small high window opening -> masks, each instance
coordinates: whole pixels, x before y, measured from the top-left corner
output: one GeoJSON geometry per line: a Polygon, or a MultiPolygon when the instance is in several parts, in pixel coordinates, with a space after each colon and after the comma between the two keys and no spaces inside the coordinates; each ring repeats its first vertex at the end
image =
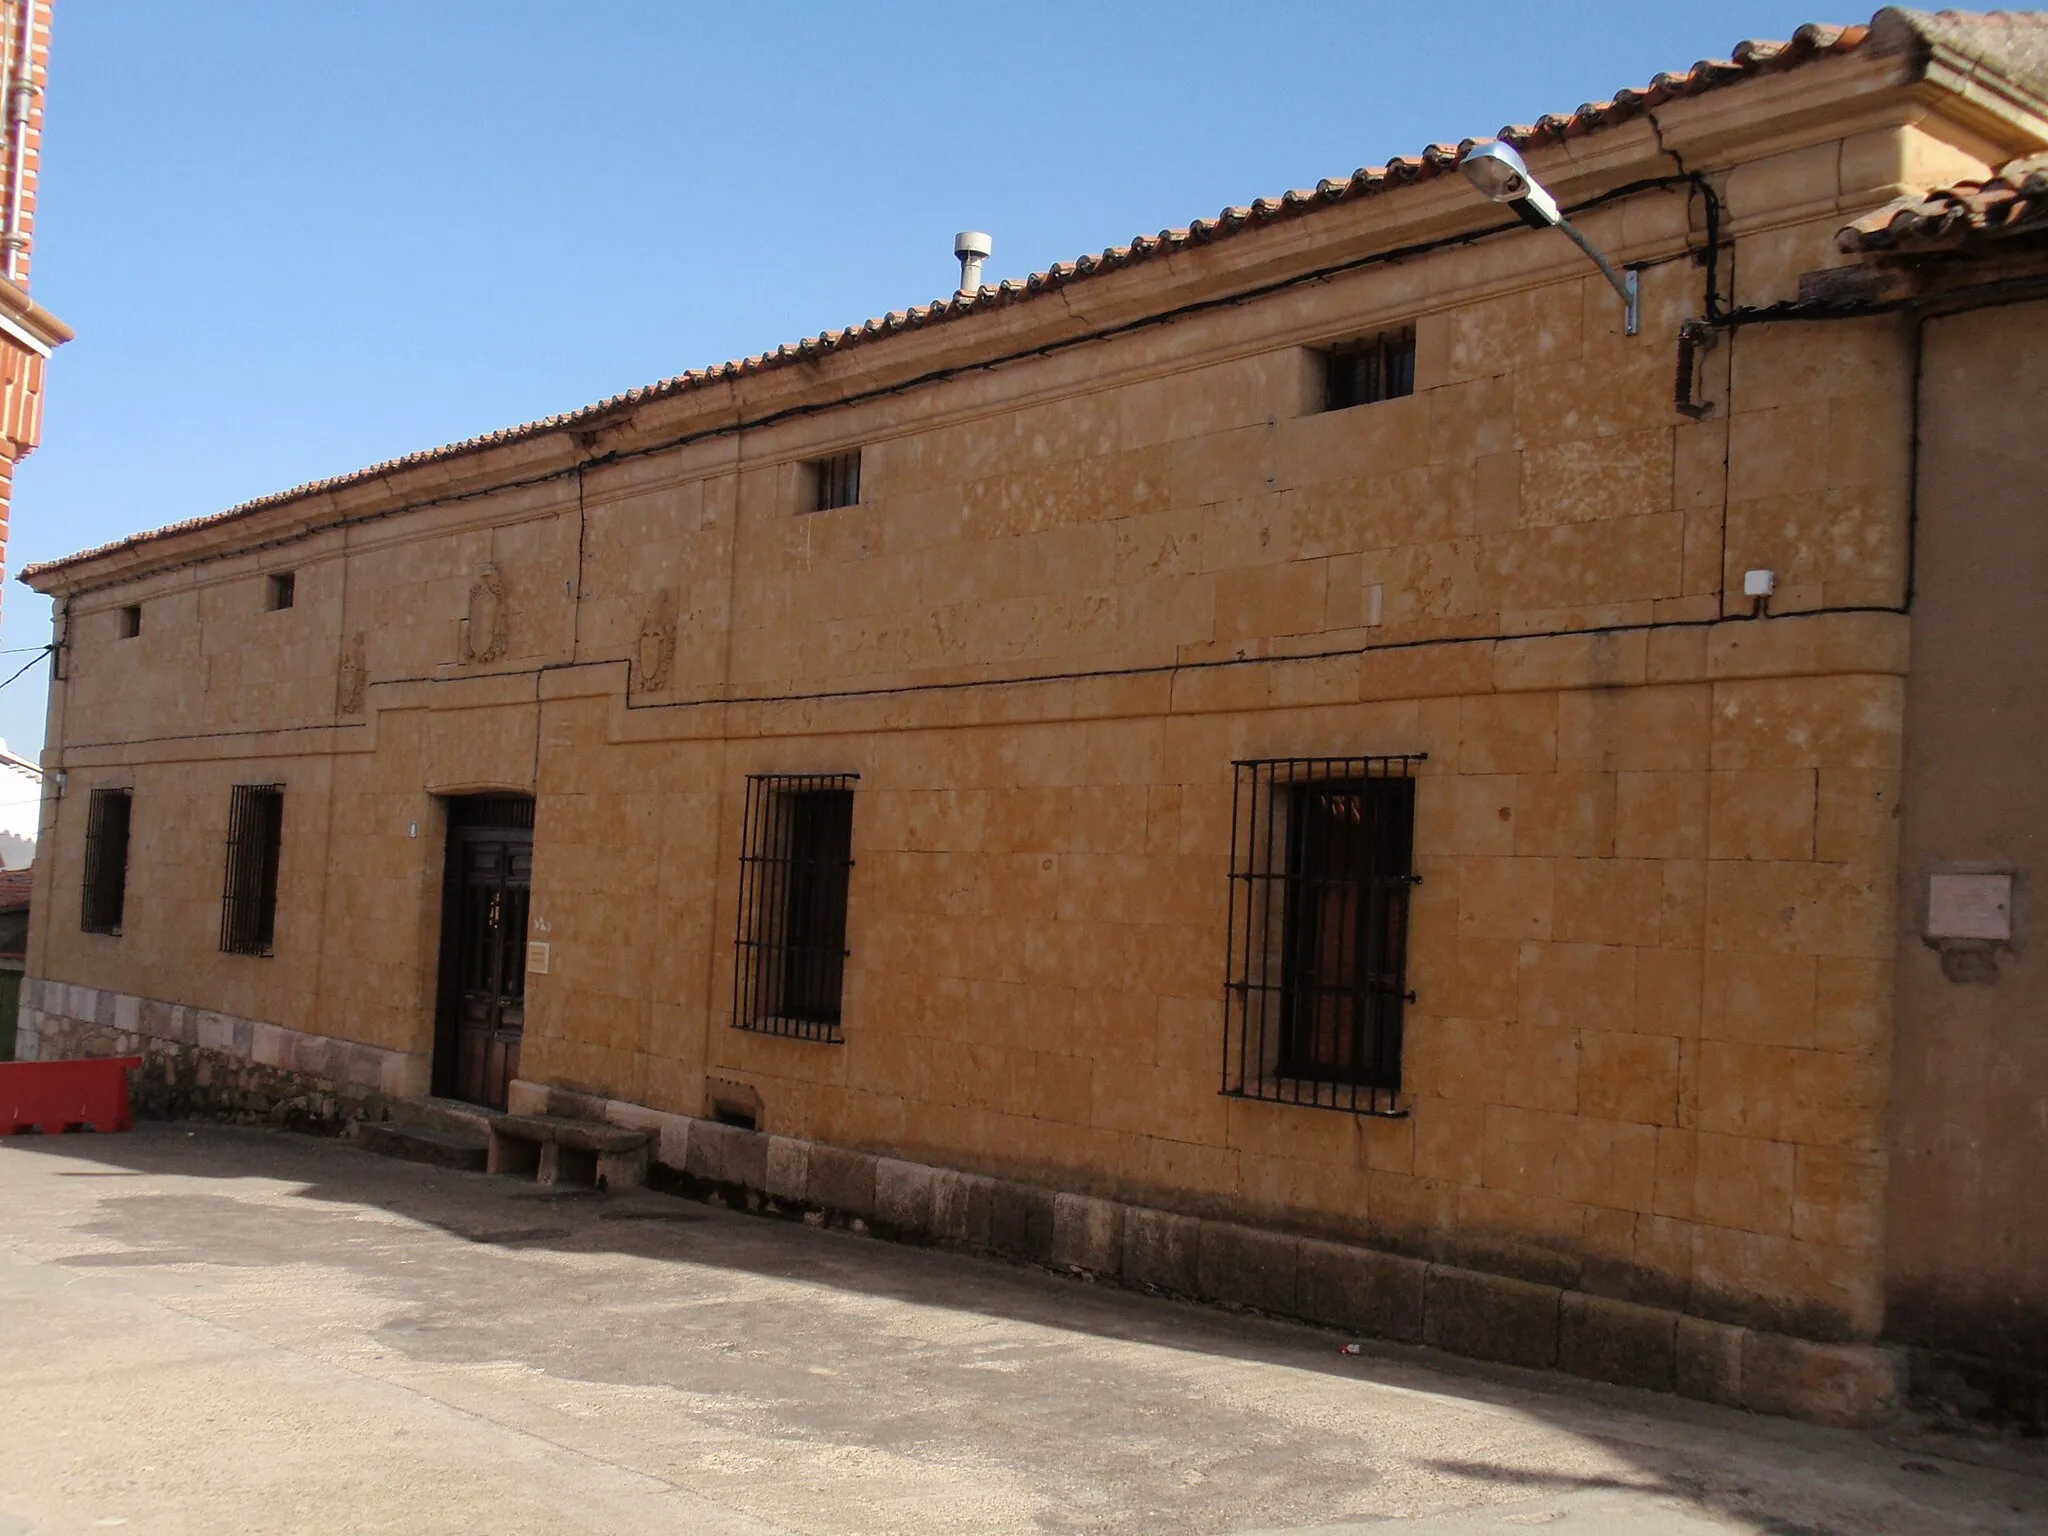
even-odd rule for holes
{"type": "Polygon", "coordinates": [[[1271,760],[1237,763],[1236,824],[1233,847],[1223,1094],[1381,1115],[1398,1114],[1403,1013],[1407,1001],[1406,950],[1413,853],[1415,756],[1271,760]]]}
{"type": "Polygon", "coordinates": [[[140,605],[127,605],[118,609],[117,624],[117,633],[119,638],[125,639],[137,637],[141,630],[142,611],[140,605]]]}
{"type": "Polygon", "coordinates": [[[1325,409],[1335,411],[1414,394],[1416,346],[1414,329],[1410,327],[1329,349],[1325,354],[1325,409]]]}
{"type": "Polygon", "coordinates": [[[225,953],[266,956],[273,953],[284,798],[282,785],[235,785],[232,791],[223,896],[220,950],[225,953]]]}
{"type": "Polygon", "coordinates": [[[291,572],[273,573],[267,578],[266,591],[267,607],[271,612],[293,608],[295,596],[295,573],[291,572]]]}
{"type": "Polygon", "coordinates": [[[81,918],[82,931],[117,936],[122,930],[130,837],[132,792],[125,788],[94,789],[89,798],[81,918]]]}
{"type": "Polygon", "coordinates": [[[817,1041],[839,1042],[851,857],[851,826],[856,775],[752,776],[748,779],[736,949],[734,1027],[817,1041]]]}
{"type": "Polygon", "coordinates": [[[821,511],[857,505],[860,499],[861,452],[856,450],[813,462],[808,467],[812,480],[812,510],[821,511]]]}

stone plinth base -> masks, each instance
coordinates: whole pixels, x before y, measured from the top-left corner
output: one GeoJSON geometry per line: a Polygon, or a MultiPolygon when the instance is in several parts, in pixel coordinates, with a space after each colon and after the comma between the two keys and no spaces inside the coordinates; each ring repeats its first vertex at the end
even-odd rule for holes
{"type": "Polygon", "coordinates": [[[383,1120],[389,1100],[425,1093],[429,1064],[426,1057],[298,1031],[277,1025],[86,986],[26,977],[22,987],[16,1051],[24,1061],[130,1054],[144,1058],[130,1089],[135,1113],[146,1118],[202,1117],[334,1132],[357,1120],[383,1120]]]}
{"type": "Polygon", "coordinates": [[[771,1205],[858,1221],[884,1236],[987,1253],[1179,1296],[1258,1310],[1387,1340],[1424,1343],[1470,1357],[1679,1394],[1721,1404],[1837,1425],[1866,1425],[1884,1420],[1899,1406],[1900,1376],[1895,1353],[1873,1344],[1821,1343],[1341,1243],[1195,1217],[786,1137],[517,1081],[508,1100],[513,1114],[570,1116],[648,1131],[655,1161],[692,1189],[721,1192],[741,1207],[771,1205]]]}

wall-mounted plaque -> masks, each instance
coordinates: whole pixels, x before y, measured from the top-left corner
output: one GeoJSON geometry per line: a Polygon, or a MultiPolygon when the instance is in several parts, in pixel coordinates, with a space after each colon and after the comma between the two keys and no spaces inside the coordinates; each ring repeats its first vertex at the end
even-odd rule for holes
{"type": "Polygon", "coordinates": [[[1955,939],[2006,943],[2012,939],[2013,876],[2009,873],[1936,873],[1929,876],[1926,937],[1931,940],[1955,939]]]}

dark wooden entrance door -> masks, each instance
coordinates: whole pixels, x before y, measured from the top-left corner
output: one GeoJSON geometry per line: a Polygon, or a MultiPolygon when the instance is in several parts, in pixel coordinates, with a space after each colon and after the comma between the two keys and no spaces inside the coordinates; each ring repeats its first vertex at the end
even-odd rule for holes
{"type": "Polygon", "coordinates": [[[518,1075],[524,1016],[525,964],[532,862],[532,800],[521,797],[481,796],[451,799],[443,912],[442,979],[435,1071],[435,1092],[492,1108],[505,1109],[508,1083],[518,1075]]]}

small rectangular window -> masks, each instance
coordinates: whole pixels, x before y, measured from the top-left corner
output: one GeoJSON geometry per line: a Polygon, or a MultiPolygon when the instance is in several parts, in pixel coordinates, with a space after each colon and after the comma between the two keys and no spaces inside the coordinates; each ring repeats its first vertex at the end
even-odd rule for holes
{"type": "Polygon", "coordinates": [[[295,572],[285,572],[271,574],[267,579],[267,605],[271,612],[293,608],[295,595],[295,572]]]}
{"type": "Polygon", "coordinates": [[[812,510],[821,511],[856,505],[860,499],[861,453],[856,450],[813,462],[809,467],[813,483],[812,510]]]}
{"type": "Polygon", "coordinates": [[[281,785],[237,785],[232,789],[223,900],[220,948],[225,953],[266,956],[273,952],[284,795],[281,785]]]}
{"type": "Polygon", "coordinates": [[[1413,884],[1414,756],[1238,762],[1231,895],[1223,1093],[1229,1095],[1383,1115],[1396,1114],[1400,1080],[1409,897],[1413,884]]]}
{"type": "Polygon", "coordinates": [[[1413,328],[1406,328],[1369,339],[1334,347],[1325,354],[1326,374],[1325,409],[1335,411],[1414,394],[1416,343],[1413,328]]]}
{"type": "Polygon", "coordinates": [[[118,610],[117,631],[119,638],[125,639],[137,637],[141,629],[142,612],[140,605],[126,605],[118,610]]]}
{"type": "Polygon", "coordinates": [[[132,795],[126,788],[93,789],[88,808],[81,924],[84,932],[117,935],[122,931],[130,835],[132,795]]]}
{"type": "Polygon", "coordinates": [[[845,965],[854,775],[752,776],[748,779],[736,948],[734,1027],[831,1043],[841,1039],[841,998],[845,965]]]}

